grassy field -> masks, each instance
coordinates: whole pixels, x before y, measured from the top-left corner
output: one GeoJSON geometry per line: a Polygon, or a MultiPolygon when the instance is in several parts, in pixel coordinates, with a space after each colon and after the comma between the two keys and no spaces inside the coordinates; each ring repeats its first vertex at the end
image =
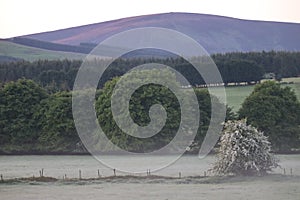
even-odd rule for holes
{"type": "Polygon", "coordinates": [[[227,103],[236,113],[241,106],[246,97],[250,95],[254,88],[254,86],[234,86],[232,87],[226,87],[225,89],[226,91],[227,103]]]}
{"type": "MultiPolygon", "coordinates": [[[[225,89],[226,93],[227,103],[235,112],[238,111],[246,97],[250,95],[250,94],[253,90],[255,86],[253,85],[251,86],[234,86],[226,87],[225,89]]],[[[282,80],[282,83],[289,83],[294,82],[291,84],[282,84],[282,88],[283,87],[289,86],[290,87],[295,91],[298,98],[300,101],[300,77],[298,78],[287,78],[282,80]]],[[[219,88],[214,89],[217,90],[219,90],[219,88]]]]}
{"type": "Polygon", "coordinates": [[[282,80],[282,82],[293,82],[293,84],[288,84],[287,86],[291,87],[296,93],[297,96],[300,102],[300,77],[296,77],[298,78],[287,78],[282,80]]]}
{"type": "MultiPolygon", "coordinates": [[[[116,176],[112,176],[112,169],[104,166],[91,156],[4,156],[0,157],[0,169],[4,176],[4,181],[0,183],[0,189],[1,199],[17,200],[21,199],[25,200],[40,199],[60,199],[65,200],[72,199],[76,200],[89,199],[130,200],[134,199],[145,200],[159,199],[180,200],[184,199],[193,200],[205,199],[214,200],[280,200],[284,199],[293,200],[299,200],[300,192],[300,155],[276,155],[282,168],[278,168],[271,174],[267,176],[222,177],[212,176],[203,177],[203,171],[207,171],[210,167],[215,158],[212,155],[200,160],[197,156],[184,156],[171,165],[164,169],[153,173],[152,176],[148,176],[144,173],[137,176],[126,176],[120,172],[116,176]],[[38,173],[42,168],[45,168],[45,175],[48,177],[41,178],[38,173]],[[12,181],[6,181],[9,177],[30,177],[12,181]],[[82,179],[78,180],[78,168],[82,170],[82,179]],[[100,169],[102,178],[97,177],[97,169],[100,169]],[[182,172],[182,177],[178,179],[178,172],[182,172]],[[69,177],[64,180],[61,178],[65,175],[69,177]],[[286,169],[286,175],[282,169],[286,169]],[[292,169],[292,176],[289,169],[292,169]],[[50,175],[55,178],[49,178],[50,175]]],[[[144,165],[137,156],[108,156],[117,163],[122,164],[129,160],[128,166],[144,165]]],[[[163,155],[161,159],[167,159],[163,155]]]]}
{"type": "Polygon", "coordinates": [[[55,60],[58,59],[68,59],[72,60],[77,59],[82,59],[86,56],[84,54],[76,53],[65,52],[53,51],[36,48],[21,45],[6,41],[0,41],[0,55],[7,56],[15,57],[16,58],[20,58],[29,61],[33,61],[41,59],[55,60]]]}

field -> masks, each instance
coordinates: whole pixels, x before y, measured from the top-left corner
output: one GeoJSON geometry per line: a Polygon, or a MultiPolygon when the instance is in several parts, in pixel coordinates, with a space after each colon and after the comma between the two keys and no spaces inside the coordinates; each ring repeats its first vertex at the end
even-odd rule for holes
{"type": "MultiPolygon", "coordinates": [[[[250,95],[250,94],[253,90],[255,86],[253,85],[249,86],[230,86],[225,88],[227,100],[227,104],[235,111],[238,111],[246,97],[250,95]]],[[[282,80],[282,87],[288,86],[292,88],[295,92],[299,100],[300,100],[300,77],[296,78],[286,78],[282,80]],[[285,83],[290,83],[293,82],[292,84],[287,84],[285,83]]],[[[218,90],[218,88],[215,89],[218,90]]]]}
{"type": "Polygon", "coordinates": [[[60,59],[68,59],[72,60],[77,59],[81,59],[85,57],[85,55],[84,54],[76,53],[63,52],[46,50],[25,46],[6,41],[0,41],[0,55],[5,56],[9,56],[11,57],[23,59],[29,61],[33,61],[43,59],[53,60],[60,59]]]}
{"type": "Polygon", "coordinates": [[[257,178],[253,180],[233,181],[228,180],[226,183],[212,184],[178,183],[142,183],[138,182],[134,183],[119,183],[83,184],[73,185],[75,184],[57,184],[51,185],[34,183],[25,185],[21,184],[5,185],[1,186],[1,198],[13,200],[22,199],[26,200],[39,199],[47,199],[51,200],[58,199],[62,200],[67,199],[81,200],[84,199],[97,199],[120,200],[118,199],[130,200],[134,199],[147,200],[159,199],[166,200],[168,199],[177,200],[187,199],[192,200],[206,199],[213,200],[230,200],[234,199],[247,200],[251,199],[262,200],[279,200],[286,199],[295,200],[299,199],[300,193],[299,180],[296,178],[285,179],[273,177],[268,179],[257,178]]]}
{"type": "MultiPolygon", "coordinates": [[[[135,178],[131,176],[125,177],[119,172],[116,173],[121,177],[111,177],[112,173],[112,169],[106,167],[98,162],[90,156],[0,156],[0,169],[5,178],[38,176],[38,170],[44,167],[45,175],[61,179],[59,181],[53,182],[47,182],[29,181],[10,183],[0,183],[0,190],[1,198],[13,200],[22,199],[26,200],[37,199],[72,199],[76,200],[87,199],[104,199],[115,200],[122,199],[126,200],[137,199],[143,200],[154,199],[171,200],[187,199],[191,200],[206,199],[216,200],[220,199],[252,199],[263,200],[268,199],[277,200],[288,199],[295,200],[299,199],[300,193],[300,155],[278,155],[282,169],[278,168],[275,173],[264,177],[203,177],[203,171],[209,169],[214,159],[211,155],[203,159],[199,159],[193,156],[186,156],[182,157],[176,162],[163,170],[153,173],[153,175],[162,175],[176,178],[148,177],[144,174],[140,174],[143,178],[135,178]],[[109,176],[111,178],[94,180],[75,180],[71,178],[78,178],[78,169],[81,169],[83,178],[96,177],[98,168],[103,177],[109,176]],[[63,174],[67,174],[70,180],[62,180],[63,174]],[[178,171],[182,172],[182,178],[178,178],[178,171]],[[287,169],[284,176],[283,169],[287,169]],[[290,169],[294,171],[290,175],[290,169]]],[[[122,165],[127,164],[133,166],[144,164],[133,157],[115,156],[108,158],[122,165]]],[[[165,159],[162,155],[161,159],[165,159]]]]}

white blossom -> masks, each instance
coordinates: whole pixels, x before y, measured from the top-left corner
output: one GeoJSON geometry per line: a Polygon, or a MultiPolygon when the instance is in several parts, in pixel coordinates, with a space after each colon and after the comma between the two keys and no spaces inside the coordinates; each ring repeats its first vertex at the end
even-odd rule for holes
{"type": "Polygon", "coordinates": [[[219,148],[217,156],[217,161],[212,169],[213,172],[219,175],[264,175],[268,171],[278,166],[278,160],[270,153],[271,149],[271,145],[266,136],[264,136],[263,132],[259,131],[254,127],[250,125],[247,125],[246,119],[235,121],[229,121],[224,124],[223,134],[222,135],[219,144],[219,148]]]}

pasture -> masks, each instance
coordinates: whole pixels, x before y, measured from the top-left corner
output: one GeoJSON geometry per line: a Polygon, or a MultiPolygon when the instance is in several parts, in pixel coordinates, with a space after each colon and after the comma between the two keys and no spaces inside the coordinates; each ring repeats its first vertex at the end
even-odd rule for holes
{"type": "Polygon", "coordinates": [[[0,55],[4,56],[8,56],[26,60],[26,61],[47,60],[54,60],[63,59],[78,60],[82,59],[86,56],[84,54],[76,53],[53,51],[36,48],[25,46],[6,41],[0,41],[0,55]]]}
{"type": "MultiPolygon", "coordinates": [[[[236,112],[238,111],[246,97],[250,95],[250,94],[253,90],[255,86],[253,85],[248,85],[246,86],[229,86],[225,88],[226,94],[227,104],[236,112]]],[[[298,98],[299,101],[300,99],[300,77],[296,77],[298,78],[284,78],[281,82],[282,87],[290,86],[295,92],[298,98]]],[[[217,88],[215,88],[215,90],[220,90],[217,88]]]]}

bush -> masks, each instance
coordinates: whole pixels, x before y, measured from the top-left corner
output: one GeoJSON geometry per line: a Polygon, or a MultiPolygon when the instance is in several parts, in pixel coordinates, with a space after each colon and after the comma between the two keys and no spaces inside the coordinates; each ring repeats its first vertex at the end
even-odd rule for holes
{"type": "Polygon", "coordinates": [[[246,124],[246,119],[235,121],[229,121],[224,124],[223,134],[219,143],[220,146],[217,157],[217,161],[212,169],[213,172],[218,175],[264,175],[273,168],[278,166],[277,162],[278,162],[270,152],[270,147],[271,145],[266,136],[264,136],[263,132],[258,131],[255,127],[246,124]]]}

